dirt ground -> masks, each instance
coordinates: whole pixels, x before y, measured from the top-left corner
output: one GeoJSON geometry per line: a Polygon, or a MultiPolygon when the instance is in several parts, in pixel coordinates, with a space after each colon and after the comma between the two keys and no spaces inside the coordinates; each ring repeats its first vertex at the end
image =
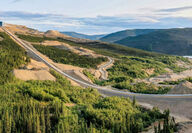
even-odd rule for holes
{"type": "Polygon", "coordinates": [[[137,82],[148,82],[152,83],[157,84],[161,82],[168,81],[176,81],[180,79],[183,79],[188,77],[192,77],[192,69],[191,69],[178,73],[174,73],[170,72],[166,74],[161,75],[147,79],[141,80],[138,79],[137,82]]]}
{"type": "Polygon", "coordinates": [[[13,33],[17,33],[28,34],[34,34],[39,36],[44,34],[43,33],[38,31],[39,30],[32,29],[25,26],[20,25],[6,24],[5,23],[5,27],[10,31],[13,33]]]}
{"type": "Polygon", "coordinates": [[[67,35],[65,35],[57,31],[52,30],[48,30],[48,31],[43,34],[47,37],[50,37],[55,38],[55,37],[68,38],[73,38],[67,35]]]}
{"type": "Polygon", "coordinates": [[[3,32],[2,28],[0,28],[0,32],[3,32]]]}
{"type": "Polygon", "coordinates": [[[87,70],[96,77],[94,78],[100,79],[101,75],[101,72],[98,70],[92,69],[87,70]]]}
{"type": "Polygon", "coordinates": [[[13,73],[17,78],[25,81],[30,80],[50,80],[54,81],[56,80],[54,76],[53,76],[49,73],[49,69],[44,63],[36,61],[37,60],[31,59],[31,62],[27,65],[20,69],[15,69],[13,72],[13,73]]]}
{"type": "Polygon", "coordinates": [[[17,78],[25,81],[30,80],[49,80],[54,81],[56,80],[54,76],[51,75],[48,71],[44,70],[16,70],[16,68],[13,72],[13,73],[17,78]]]}
{"type": "Polygon", "coordinates": [[[37,61],[33,59],[31,59],[31,61],[26,67],[26,69],[30,70],[31,69],[43,70],[47,70],[48,72],[49,68],[49,67],[42,62],[37,61]]]}

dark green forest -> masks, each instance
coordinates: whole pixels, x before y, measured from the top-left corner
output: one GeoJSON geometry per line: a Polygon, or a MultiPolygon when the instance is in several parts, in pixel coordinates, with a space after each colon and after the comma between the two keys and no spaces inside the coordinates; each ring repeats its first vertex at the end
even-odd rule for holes
{"type": "Polygon", "coordinates": [[[54,71],[50,70],[51,74],[56,77],[56,81],[22,81],[15,78],[14,77],[11,72],[15,68],[19,68],[22,64],[26,64],[30,61],[23,49],[14,42],[4,33],[0,33],[0,37],[4,38],[3,43],[0,41],[0,59],[3,60],[0,65],[1,75],[7,75],[0,79],[0,132],[5,133],[19,133],[17,132],[26,133],[50,133],[54,132],[59,133],[67,132],[72,133],[110,133],[123,132],[136,133],[145,129],[155,121],[160,120],[165,120],[164,129],[168,133],[173,131],[176,123],[169,122],[170,116],[166,112],[162,113],[156,108],[149,110],[143,108],[137,105],[136,99],[130,100],[129,98],[109,97],[104,98],[99,94],[97,90],[90,88],[84,88],[71,86],[70,82],[54,71]]]}
{"type": "Polygon", "coordinates": [[[46,40],[55,40],[55,39],[43,36],[41,37],[29,35],[27,35],[16,33],[17,36],[22,39],[27,41],[36,43],[45,41],[46,40]]]}
{"type": "Polygon", "coordinates": [[[13,74],[12,76],[11,71],[15,68],[17,68],[23,64],[25,64],[29,61],[29,57],[27,57],[25,52],[21,47],[16,44],[4,33],[0,32],[0,37],[4,38],[2,39],[4,40],[0,41],[0,84],[4,84],[8,82],[13,80],[13,74]]]}
{"type": "Polygon", "coordinates": [[[102,63],[107,61],[107,58],[101,57],[94,58],[84,55],[79,55],[75,53],[68,50],[60,49],[53,46],[34,45],[33,45],[37,50],[46,55],[55,62],[60,63],[73,65],[86,68],[98,68],[96,67],[102,63]]]}
{"type": "Polygon", "coordinates": [[[166,54],[175,55],[182,55],[180,56],[188,55],[192,55],[192,42],[191,44],[192,38],[191,39],[192,33],[192,28],[176,28],[172,29],[165,29],[159,30],[146,34],[140,35],[133,37],[127,37],[121,40],[117,41],[116,42],[116,43],[121,44],[125,46],[136,48],[153,52],[157,52],[166,54]]]}

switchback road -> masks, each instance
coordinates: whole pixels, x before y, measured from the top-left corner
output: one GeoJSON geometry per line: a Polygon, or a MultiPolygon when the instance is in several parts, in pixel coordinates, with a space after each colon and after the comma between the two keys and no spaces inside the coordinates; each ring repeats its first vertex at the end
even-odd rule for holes
{"type": "Polygon", "coordinates": [[[184,117],[189,118],[191,119],[192,111],[192,94],[188,94],[182,95],[184,94],[172,95],[170,94],[166,95],[162,95],[146,94],[142,94],[126,92],[115,89],[109,89],[105,87],[98,86],[94,84],[86,83],[75,78],[67,74],[52,64],[50,63],[40,55],[36,51],[21,40],[16,36],[10,32],[4,27],[2,29],[14,40],[20,45],[24,47],[25,49],[33,54],[37,57],[48,66],[64,76],[69,78],[74,81],[84,86],[93,88],[97,89],[100,93],[106,96],[116,96],[133,98],[134,95],[138,101],[143,103],[147,103],[153,106],[156,106],[163,110],[169,108],[172,113],[176,115],[184,117]]]}

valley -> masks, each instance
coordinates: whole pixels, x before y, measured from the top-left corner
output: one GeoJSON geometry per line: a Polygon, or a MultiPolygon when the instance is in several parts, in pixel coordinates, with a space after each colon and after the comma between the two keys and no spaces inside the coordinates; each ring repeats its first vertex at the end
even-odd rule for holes
{"type": "MultiPolygon", "coordinates": [[[[91,121],[91,124],[94,124],[94,120],[90,120],[91,115],[90,109],[97,114],[99,113],[98,106],[103,109],[102,105],[105,100],[110,101],[115,101],[115,102],[123,100],[125,98],[117,98],[116,96],[134,99],[134,98],[142,105],[148,108],[148,104],[154,107],[158,107],[162,110],[169,109],[171,111],[171,115],[175,117],[180,122],[190,121],[190,111],[192,107],[190,103],[191,98],[191,94],[176,94],[178,95],[170,94],[160,95],[153,93],[159,89],[154,89],[151,94],[140,94],[143,93],[149,93],[139,91],[136,93],[126,91],[113,88],[112,87],[126,83],[129,87],[135,78],[146,78],[152,76],[152,77],[160,74],[167,73],[166,68],[171,69],[175,73],[185,71],[190,68],[175,65],[176,61],[181,61],[185,64],[191,65],[189,60],[185,58],[147,52],[140,50],[129,48],[123,49],[124,47],[117,48],[124,51],[130,51],[130,53],[126,52],[119,54],[112,52],[116,51],[116,46],[112,44],[108,44],[100,42],[85,41],[79,42],[73,38],[67,37],[67,40],[59,38],[45,37],[34,37],[34,35],[19,35],[20,39],[5,28],[3,28],[7,34],[8,34],[19,44],[24,47],[30,57],[33,58],[31,64],[25,66],[34,71],[40,71],[43,69],[54,77],[46,79],[36,78],[26,79],[28,86],[32,86],[35,84],[39,86],[37,90],[29,87],[25,90],[20,87],[22,93],[25,93],[37,100],[42,101],[54,101],[58,98],[68,105],[73,105],[81,103],[85,104],[88,97],[93,99],[94,108],[89,108],[89,110],[81,110],[86,114],[82,119],[91,121]],[[48,92],[45,84],[51,84],[59,88],[60,84],[65,84],[70,88],[76,88],[82,90],[80,94],[83,94],[85,97],[77,99],[68,92],[61,92],[62,90],[58,90],[58,93],[54,92],[52,87],[48,92]],[[98,92],[99,92],[104,96],[115,96],[111,98],[107,97],[100,101],[102,103],[95,103],[93,98],[97,99],[100,97],[98,92]],[[78,60],[69,60],[74,57],[69,55],[67,59],[61,58],[71,52],[72,55],[78,54],[78,60]],[[95,85],[93,80],[89,79],[91,75],[94,79],[97,85],[95,85]],[[132,72],[127,73],[127,77],[124,71],[132,70],[132,72]],[[106,49],[99,51],[100,47],[105,47],[106,49]],[[67,80],[55,72],[59,73],[68,79],[67,80]],[[71,87],[70,82],[74,85],[78,87],[71,87]],[[83,70],[86,70],[87,75],[84,75],[83,70]],[[58,57],[63,60],[56,61],[58,57]],[[86,89],[80,88],[78,86],[86,87],[86,89]],[[88,60],[87,65],[83,60],[88,60]],[[98,64],[91,63],[91,60],[95,60],[93,62],[98,64]],[[44,62],[47,66],[40,64],[44,62]],[[107,46],[113,47],[110,50],[107,46]],[[94,88],[98,90],[91,89],[88,87],[94,88]],[[96,45],[96,43],[101,43],[100,45],[96,45]],[[55,54],[54,51],[60,51],[55,54]],[[32,81],[34,80],[43,80],[41,81],[32,81]],[[107,86],[100,86],[98,85],[109,85],[107,86]],[[30,37],[30,40],[23,38],[27,38],[30,37]],[[99,58],[99,62],[95,61],[99,58]],[[50,42],[52,41],[59,41],[57,42],[50,42]],[[40,67],[38,69],[38,63],[40,67]],[[117,68],[123,68],[121,69],[115,69],[117,68]],[[97,76],[98,72],[100,76],[97,76]],[[61,61],[66,60],[65,62],[61,61]],[[123,62],[123,66],[121,62],[123,62]],[[90,116],[86,115],[90,114],[90,116]]],[[[95,123],[94,127],[90,127],[90,130],[97,130],[101,126],[95,123]]],[[[111,123],[107,123],[110,125],[105,125],[105,129],[100,130],[111,130],[111,123]]],[[[142,127],[136,127],[131,131],[141,131],[142,127]]],[[[19,80],[19,82],[25,86],[25,82],[19,80]]],[[[101,122],[99,116],[95,118],[101,122]]],[[[151,86],[147,86],[146,90],[152,87],[151,86]]],[[[43,72],[38,74],[41,75],[46,72],[43,72]]],[[[146,125],[144,124],[144,128],[148,126],[146,125]]],[[[25,70],[27,68],[21,68],[25,70]]],[[[65,87],[64,91],[67,91],[65,87]]],[[[16,78],[18,77],[15,73],[16,78]]],[[[126,86],[123,87],[125,90],[126,86]]]]}
{"type": "Polygon", "coordinates": [[[77,0],[73,1],[69,0],[3,0],[0,5],[1,8],[0,13],[0,133],[192,133],[192,25],[192,1],[188,0],[134,0],[77,0]]]}

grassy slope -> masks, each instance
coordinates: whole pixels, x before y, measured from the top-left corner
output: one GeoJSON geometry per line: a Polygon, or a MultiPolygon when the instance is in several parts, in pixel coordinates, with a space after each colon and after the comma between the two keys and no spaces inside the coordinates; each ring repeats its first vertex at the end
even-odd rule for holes
{"type": "Polygon", "coordinates": [[[134,37],[129,37],[116,42],[117,43],[131,47],[137,48],[149,51],[157,52],[162,53],[176,55],[192,55],[192,38],[191,40],[192,33],[192,29],[188,28],[190,29],[185,28],[187,29],[171,29],[158,31],[147,34],[134,37]]]}

